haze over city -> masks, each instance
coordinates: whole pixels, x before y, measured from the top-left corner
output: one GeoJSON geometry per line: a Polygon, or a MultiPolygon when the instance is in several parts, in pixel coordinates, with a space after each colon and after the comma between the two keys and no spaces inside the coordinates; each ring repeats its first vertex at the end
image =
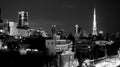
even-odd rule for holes
{"type": "Polygon", "coordinates": [[[0,5],[2,12],[2,20],[5,22],[6,19],[11,20],[15,20],[17,23],[18,13],[18,12],[23,10],[28,12],[29,18],[29,24],[32,28],[37,29],[41,27],[47,30],[54,24],[58,26],[57,27],[58,30],[63,29],[68,32],[72,32],[73,31],[73,27],[77,24],[81,26],[83,30],[90,32],[92,32],[93,14],[93,10],[95,7],[96,11],[97,23],[97,27],[98,31],[103,30],[105,32],[111,32],[115,33],[120,31],[119,28],[120,21],[119,19],[120,17],[119,2],[118,2],[115,0],[2,0],[0,1],[0,5]]]}

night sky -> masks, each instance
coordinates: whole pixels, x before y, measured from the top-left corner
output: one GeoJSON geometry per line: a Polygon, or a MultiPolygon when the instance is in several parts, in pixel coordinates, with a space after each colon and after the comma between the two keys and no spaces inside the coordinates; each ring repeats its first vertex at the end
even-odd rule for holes
{"type": "Polygon", "coordinates": [[[106,33],[107,32],[111,32],[115,33],[116,32],[120,32],[120,7],[120,3],[115,0],[0,0],[0,7],[2,10],[2,19],[4,22],[7,18],[9,20],[13,20],[17,21],[18,16],[18,12],[23,10],[29,12],[29,24],[32,28],[36,29],[40,28],[40,27],[45,29],[46,30],[50,30],[51,25],[55,24],[56,26],[57,24],[57,30],[63,29],[68,32],[73,32],[73,27],[77,24],[79,24],[82,28],[84,30],[90,32],[92,32],[93,13],[93,9],[96,8],[97,20],[97,24],[98,30],[102,30],[106,33]]]}

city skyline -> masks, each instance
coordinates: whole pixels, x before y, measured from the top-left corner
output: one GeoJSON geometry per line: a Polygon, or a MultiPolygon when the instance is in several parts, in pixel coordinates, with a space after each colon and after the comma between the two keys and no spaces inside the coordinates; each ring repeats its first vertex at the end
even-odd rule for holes
{"type": "Polygon", "coordinates": [[[70,32],[74,30],[73,27],[77,24],[81,26],[83,30],[87,31],[91,33],[92,33],[93,13],[95,11],[93,10],[94,8],[96,9],[96,13],[97,19],[96,18],[98,31],[103,30],[105,32],[120,32],[119,27],[120,22],[119,17],[120,19],[119,12],[119,6],[118,2],[111,0],[107,1],[109,0],[104,1],[102,0],[78,0],[63,0],[50,0],[52,1],[46,0],[39,0],[41,1],[35,0],[30,0],[32,1],[26,0],[11,0],[13,1],[2,0],[0,5],[2,12],[2,20],[5,22],[6,19],[11,20],[13,20],[17,21],[18,16],[18,12],[23,10],[28,12],[29,16],[29,20],[28,20],[31,27],[37,29],[41,27],[42,28],[47,29],[45,30],[50,30],[51,25],[56,25],[58,29],[58,30],[63,29],[65,29],[65,31],[70,32]]]}

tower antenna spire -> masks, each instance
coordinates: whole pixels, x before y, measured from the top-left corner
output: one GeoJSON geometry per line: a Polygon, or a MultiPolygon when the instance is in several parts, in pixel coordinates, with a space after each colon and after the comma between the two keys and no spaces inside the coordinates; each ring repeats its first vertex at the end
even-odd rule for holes
{"type": "Polygon", "coordinates": [[[94,7],[94,11],[93,20],[93,30],[92,35],[97,35],[97,31],[96,18],[96,9],[94,7]]]}

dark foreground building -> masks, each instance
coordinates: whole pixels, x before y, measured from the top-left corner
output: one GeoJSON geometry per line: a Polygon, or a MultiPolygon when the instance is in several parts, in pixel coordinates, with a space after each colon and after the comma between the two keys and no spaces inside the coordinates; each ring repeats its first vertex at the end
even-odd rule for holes
{"type": "Polygon", "coordinates": [[[8,66],[13,67],[23,66],[22,67],[26,66],[26,67],[30,66],[34,67],[39,66],[37,67],[42,67],[46,65],[47,65],[48,61],[50,61],[50,59],[48,55],[47,55],[45,51],[43,52],[34,52],[30,51],[32,52],[27,52],[27,54],[21,55],[18,51],[8,50],[0,50],[0,65],[2,65],[4,67],[8,66]]]}

